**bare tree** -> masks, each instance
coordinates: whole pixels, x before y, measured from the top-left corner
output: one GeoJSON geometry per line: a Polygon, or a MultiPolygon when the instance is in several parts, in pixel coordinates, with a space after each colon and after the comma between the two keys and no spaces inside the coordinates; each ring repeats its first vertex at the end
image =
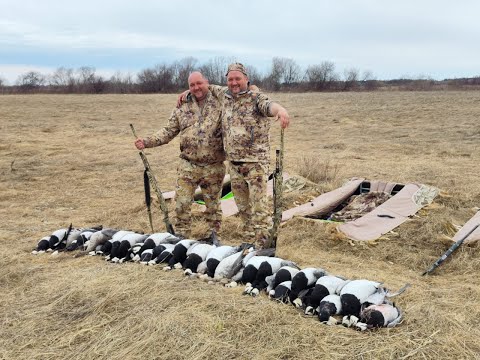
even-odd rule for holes
{"type": "Polygon", "coordinates": [[[275,87],[275,90],[279,90],[280,86],[282,82],[282,75],[284,71],[284,65],[282,59],[283,58],[275,57],[272,60],[272,64],[270,76],[272,83],[275,87]]]}
{"type": "Polygon", "coordinates": [[[134,84],[134,82],[131,73],[123,74],[119,71],[117,71],[109,80],[110,91],[114,93],[121,93],[123,94],[133,92],[134,84]]]}
{"type": "Polygon", "coordinates": [[[209,81],[209,82],[213,84],[224,85],[226,84],[226,77],[225,75],[229,64],[235,61],[233,58],[221,57],[216,57],[210,60],[206,63],[202,65],[199,69],[202,73],[209,81]]]}
{"type": "Polygon", "coordinates": [[[153,69],[147,69],[141,70],[137,75],[138,80],[141,91],[141,92],[146,93],[152,93],[158,91],[158,88],[155,76],[155,73],[153,69]]]}
{"type": "Polygon", "coordinates": [[[407,83],[406,89],[409,90],[415,90],[413,91],[421,90],[425,91],[426,90],[432,90],[433,87],[435,83],[435,80],[430,76],[426,74],[419,74],[415,76],[414,76],[408,84],[407,83]]]}
{"type": "MultiPolygon", "coordinates": [[[[39,72],[32,71],[19,76],[14,86],[8,86],[4,78],[0,78],[0,92],[41,92],[124,93],[138,92],[152,93],[163,92],[161,93],[175,92],[186,88],[188,77],[192,71],[199,70],[207,77],[212,84],[226,85],[226,72],[228,64],[237,61],[234,57],[216,57],[199,66],[195,57],[186,57],[170,64],[164,63],[145,69],[134,75],[117,72],[107,80],[100,76],[95,74],[95,68],[90,66],[83,66],[76,69],[60,67],[47,77],[39,72]]],[[[408,76],[398,79],[378,81],[370,70],[361,72],[355,67],[345,69],[341,78],[335,71],[335,64],[330,61],[324,61],[319,64],[309,65],[302,75],[300,66],[291,58],[279,57],[273,57],[270,71],[266,76],[262,74],[253,66],[245,64],[249,77],[250,82],[266,90],[285,90],[346,91],[377,90],[380,86],[406,90],[429,90],[438,89],[476,87],[480,86],[480,76],[458,79],[446,79],[442,81],[437,81],[426,75],[408,76]]]]}
{"type": "Polygon", "coordinates": [[[359,74],[359,70],[355,68],[351,68],[349,69],[345,69],[344,74],[344,86],[342,90],[347,91],[355,89],[358,85],[359,74]]]}
{"type": "Polygon", "coordinates": [[[3,91],[3,89],[6,83],[6,82],[3,77],[0,76],[0,91],[4,92],[3,91]]]}
{"type": "Polygon", "coordinates": [[[283,84],[290,86],[294,84],[299,82],[300,78],[301,70],[300,66],[292,59],[283,59],[284,64],[283,65],[283,84]]]}
{"type": "Polygon", "coordinates": [[[198,61],[195,57],[186,57],[174,63],[175,73],[176,71],[174,82],[178,89],[183,89],[188,83],[188,78],[191,73],[196,69],[196,65],[198,61]]]}
{"type": "Polygon", "coordinates": [[[250,84],[253,84],[259,87],[261,87],[263,84],[263,77],[255,67],[251,65],[246,65],[246,69],[248,76],[250,84]]]}
{"type": "Polygon", "coordinates": [[[276,57],[275,56],[272,60],[272,64],[270,73],[268,75],[265,80],[265,85],[268,89],[276,91],[280,90],[282,77],[282,74],[284,70],[283,67],[283,63],[280,58],[276,57]]]}
{"type": "Polygon", "coordinates": [[[94,89],[93,84],[96,80],[95,72],[95,68],[90,66],[83,66],[76,69],[77,76],[76,80],[77,84],[76,90],[81,93],[95,93],[94,89]]]}
{"type": "Polygon", "coordinates": [[[362,79],[361,79],[363,86],[365,90],[372,91],[377,89],[379,85],[377,80],[370,69],[363,72],[362,79]]]}
{"type": "Polygon", "coordinates": [[[335,72],[335,64],[330,61],[325,61],[318,65],[312,65],[308,67],[305,73],[305,79],[307,82],[309,88],[315,90],[319,91],[332,89],[334,84],[338,80],[338,76],[335,72]]]}
{"type": "Polygon", "coordinates": [[[159,83],[159,91],[162,92],[170,92],[174,90],[175,90],[174,81],[174,74],[175,72],[173,66],[165,64],[161,64],[163,65],[157,65],[155,68],[156,75],[159,83]]]}
{"type": "Polygon", "coordinates": [[[56,90],[63,90],[63,92],[71,93],[74,89],[76,81],[74,74],[74,70],[70,68],[60,67],[55,70],[55,71],[50,77],[49,82],[52,86],[56,88],[56,90]]]}
{"type": "Polygon", "coordinates": [[[299,66],[293,59],[287,58],[277,57],[272,58],[272,65],[270,73],[265,80],[266,86],[274,90],[279,90],[282,86],[290,87],[296,83],[300,80],[300,74],[301,70],[299,66]]]}
{"type": "Polygon", "coordinates": [[[42,74],[38,72],[34,71],[31,71],[26,73],[19,76],[16,83],[20,87],[21,91],[26,92],[31,92],[37,89],[45,84],[45,76],[42,74]]]}
{"type": "Polygon", "coordinates": [[[175,70],[172,65],[162,64],[158,64],[152,69],[146,69],[137,74],[139,82],[140,91],[149,93],[156,92],[170,92],[176,90],[174,82],[174,78],[175,70]]]}
{"type": "Polygon", "coordinates": [[[94,76],[94,78],[91,84],[91,88],[93,93],[97,94],[102,93],[104,93],[106,88],[107,88],[107,83],[102,76],[94,76]]]}

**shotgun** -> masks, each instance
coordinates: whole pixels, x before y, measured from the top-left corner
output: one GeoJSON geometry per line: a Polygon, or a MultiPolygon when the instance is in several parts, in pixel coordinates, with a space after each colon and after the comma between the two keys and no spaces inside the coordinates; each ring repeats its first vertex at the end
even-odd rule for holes
{"type": "Polygon", "coordinates": [[[478,228],[480,224],[478,224],[472,228],[466,235],[454,243],[429,269],[422,273],[422,276],[429,274],[434,270],[442,263],[446,260],[446,258],[452,254],[457,248],[461,246],[464,241],[478,228]]]}
{"type": "MultiPolygon", "coordinates": [[[[167,230],[170,234],[175,235],[174,229],[169,219],[168,210],[165,200],[158,184],[149,164],[148,159],[142,149],[139,153],[144,165],[145,171],[149,180],[149,181],[158,197],[160,209],[163,214],[163,220],[165,224],[167,230]]],[[[135,137],[138,138],[135,130],[132,123],[130,125],[131,129],[135,137]]]]}

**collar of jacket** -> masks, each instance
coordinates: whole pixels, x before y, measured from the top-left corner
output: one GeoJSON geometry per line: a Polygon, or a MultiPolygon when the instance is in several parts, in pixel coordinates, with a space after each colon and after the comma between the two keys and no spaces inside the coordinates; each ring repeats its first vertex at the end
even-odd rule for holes
{"type": "MultiPolygon", "coordinates": [[[[186,102],[189,103],[198,103],[195,97],[189,92],[186,97],[186,102]]],[[[211,95],[211,91],[209,90],[206,97],[205,97],[204,101],[208,100],[211,95]]]]}
{"type": "MultiPolygon", "coordinates": [[[[239,92],[237,96],[237,97],[242,96],[246,94],[251,93],[251,91],[247,89],[247,90],[239,92]]],[[[230,98],[234,98],[234,95],[229,91],[231,90],[227,90],[225,94],[226,97],[230,98]]]]}

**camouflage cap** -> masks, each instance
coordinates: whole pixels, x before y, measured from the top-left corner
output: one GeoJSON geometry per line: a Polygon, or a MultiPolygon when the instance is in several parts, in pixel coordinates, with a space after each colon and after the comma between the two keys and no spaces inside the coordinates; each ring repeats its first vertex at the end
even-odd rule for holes
{"type": "Polygon", "coordinates": [[[248,76],[244,65],[240,63],[233,63],[229,65],[228,68],[226,75],[227,76],[230,71],[238,71],[242,73],[246,76],[248,76]]]}

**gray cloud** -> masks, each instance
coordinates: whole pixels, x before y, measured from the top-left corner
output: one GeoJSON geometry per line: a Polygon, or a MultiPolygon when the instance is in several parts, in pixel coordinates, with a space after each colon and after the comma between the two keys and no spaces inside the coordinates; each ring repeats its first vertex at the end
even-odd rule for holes
{"type": "Polygon", "coordinates": [[[335,61],[338,70],[350,67],[371,71],[380,78],[390,78],[408,74],[427,74],[439,78],[457,76],[473,76],[479,74],[477,63],[480,51],[476,43],[480,35],[480,26],[476,18],[480,12],[480,2],[469,0],[455,2],[440,0],[389,2],[377,0],[348,0],[339,2],[304,0],[291,1],[279,0],[229,2],[218,0],[205,0],[201,2],[148,0],[140,2],[96,1],[69,2],[54,0],[35,1],[31,0],[0,0],[0,62],[5,66],[20,65],[44,67],[71,66],[79,59],[92,59],[88,65],[114,69],[119,66],[137,69],[154,64],[158,58],[170,62],[185,56],[194,56],[201,60],[219,56],[231,56],[264,70],[273,56],[293,57],[302,67],[328,60],[335,61]],[[149,57],[140,62],[138,53],[149,57]],[[52,54],[57,54],[58,64],[52,54]]]}

